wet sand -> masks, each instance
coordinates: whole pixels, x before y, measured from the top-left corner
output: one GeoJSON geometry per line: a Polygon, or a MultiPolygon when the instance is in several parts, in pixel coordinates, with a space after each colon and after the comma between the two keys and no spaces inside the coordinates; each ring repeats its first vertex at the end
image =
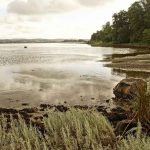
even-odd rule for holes
{"type": "Polygon", "coordinates": [[[125,70],[130,71],[142,72],[146,72],[150,73],[150,54],[146,54],[140,55],[142,54],[135,56],[124,57],[116,58],[114,58],[112,59],[112,63],[108,64],[106,64],[106,67],[111,67],[115,69],[125,70]]]}
{"type": "Polygon", "coordinates": [[[136,50],[132,53],[122,54],[118,54],[106,55],[104,60],[101,61],[105,62],[109,62],[108,63],[104,65],[107,67],[110,67],[116,69],[131,71],[148,72],[150,72],[150,50],[144,49],[146,50],[140,49],[142,50],[136,50]]]}
{"type": "Polygon", "coordinates": [[[148,91],[150,91],[150,50],[148,49],[144,49],[146,50],[140,49],[142,50],[137,50],[133,53],[125,54],[114,54],[110,56],[110,55],[105,57],[105,60],[103,60],[106,64],[103,66],[107,67],[112,68],[113,75],[114,74],[122,74],[126,75],[127,78],[131,77],[138,78],[142,78],[147,81],[148,87],[148,91]]]}

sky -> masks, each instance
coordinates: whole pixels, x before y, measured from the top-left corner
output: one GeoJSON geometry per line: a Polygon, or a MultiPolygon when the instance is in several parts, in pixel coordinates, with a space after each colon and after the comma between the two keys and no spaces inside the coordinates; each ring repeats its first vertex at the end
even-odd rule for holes
{"type": "Polygon", "coordinates": [[[26,38],[27,39],[35,38],[58,39],[89,39],[92,33],[97,31],[101,29],[104,24],[108,21],[112,21],[112,15],[117,12],[121,10],[127,10],[130,5],[137,0],[0,0],[0,39],[26,38]]]}

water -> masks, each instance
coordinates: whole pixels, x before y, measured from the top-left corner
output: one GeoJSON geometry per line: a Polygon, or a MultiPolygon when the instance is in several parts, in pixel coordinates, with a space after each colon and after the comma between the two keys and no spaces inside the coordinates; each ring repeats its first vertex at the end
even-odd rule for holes
{"type": "Polygon", "coordinates": [[[95,48],[85,44],[66,44],[54,43],[56,44],[4,44],[0,45],[0,107],[20,107],[22,103],[28,103],[31,105],[39,105],[40,103],[61,104],[65,102],[70,105],[79,104],[88,104],[93,105],[101,103],[105,100],[109,99],[113,96],[112,91],[115,84],[125,77],[125,74],[117,74],[113,72],[111,68],[104,67],[104,62],[99,61],[104,59],[106,55],[112,55],[113,53],[117,54],[122,53],[131,53],[135,50],[127,49],[122,50],[113,48],[95,48]],[[26,45],[29,47],[26,50],[24,47],[26,45]]]}

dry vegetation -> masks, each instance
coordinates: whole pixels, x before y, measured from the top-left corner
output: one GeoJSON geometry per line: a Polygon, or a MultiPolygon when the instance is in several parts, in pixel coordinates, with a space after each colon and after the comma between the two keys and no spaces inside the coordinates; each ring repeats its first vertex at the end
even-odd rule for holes
{"type": "Polygon", "coordinates": [[[15,120],[10,117],[10,120],[2,115],[0,121],[0,149],[3,150],[150,150],[150,138],[142,136],[141,132],[140,124],[137,130],[137,135],[131,136],[126,137],[126,139],[119,138],[115,136],[113,127],[111,125],[104,116],[102,116],[99,112],[91,111],[85,110],[87,111],[79,110],[72,110],[65,113],[57,112],[49,112],[48,118],[44,118],[45,131],[46,132],[42,133],[35,127],[31,125],[27,125],[21,117],[19,117],[19,121],[15,120]],[[10,123],[8,127],[8,122],[10,123]]]}

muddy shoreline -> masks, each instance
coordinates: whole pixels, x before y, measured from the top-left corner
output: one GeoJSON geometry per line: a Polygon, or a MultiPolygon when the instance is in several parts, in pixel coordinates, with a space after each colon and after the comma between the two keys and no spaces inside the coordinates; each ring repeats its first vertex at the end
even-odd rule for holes
{"type": "Polygon", "coordinates": [[[115,73],[122,74],[126,74],[126,77],[142,78],[147,80],[148,83],[150,80],[150,50],[136,50],[136,52],[128,54],[114,54],[111,56],[107,55],[103,62],[105,62],[104,66],[107,67],[112,68],[112,72],[113,71],[115,75],[115,73]]]}
{"type": "MultiPolygon", "coordinates": [[[[47,132],[43,121],[51,115],[50,112],[61,113],[66,113],[73,110],[78,111],[84,111],[89,113],[96,112],[100,113],[101,114],[110,122],[114,129],[116,136],[126,136],[126,133],[138,125],[138,120],[134,119],[135,113],[136,112],[133,112],[131,107],[127,104],[129,107],[126,109],[123,108],[121,103],[120,102],[121,105],[115,106],[115,105],[111,107],[110,103],[112,103],[112,101],[117,101],[114,99],[110,99],[112,100],[107,100],[105,105],[94,105],[96,106],[80,105],[71,106],[63,105],[56,105],[42,104],[38,107],[34,107],[26,106],[26,104],[23,105],[27,107],[25,107],[21,109],[16,109],[0,108],[0,118],[5,118],[7,121],[7,129],[9,130],[12,119],[13,120],[20,121],[18,120],[23,119],[27,125],[28,126],[32,125],[34,127],[39,130],[42,134],[46,134],[44,133],[47,132]]],[[[143,132],[147,134],[150,134],[150,133],[147,129],[143,128],[143,132]]]]}
{"type": "MultiPolygon", "coordinates": [[[[10,125],[11,119],[15,120],[19,120],[20,117],[24,120],[27,125],[32,125],[38,129],[43,133],[45,132],[45,128],[43,123],[43,119],[46,118],[48,118],[49,114],[49,112],[54,112],[65,113],[71,110],[82,111],[88,111],[89,113],[93,111],[99,112],[100,113],[106,117],[109,120],[116,130],[116,134],[119,134],[120,131],[117,131],[116,127],[117,127],[118,122],[122,121],[127,119],[130,112],[125,110],[120,107],[117,107],[110,109],[111,108],[103,105],[96,106],[80,105],[71,106],[61,105],[56,105],[42,104],[38,107],[32,107],[28,106],[25,108],[20,109],[16,109],[0,108],[0,117],[3,117],[7,119],[8,125],[7,123],[8,129],[10,125]]],[[[107,102],[108,103],[109,103],[108,99],[107,102]]]]}

